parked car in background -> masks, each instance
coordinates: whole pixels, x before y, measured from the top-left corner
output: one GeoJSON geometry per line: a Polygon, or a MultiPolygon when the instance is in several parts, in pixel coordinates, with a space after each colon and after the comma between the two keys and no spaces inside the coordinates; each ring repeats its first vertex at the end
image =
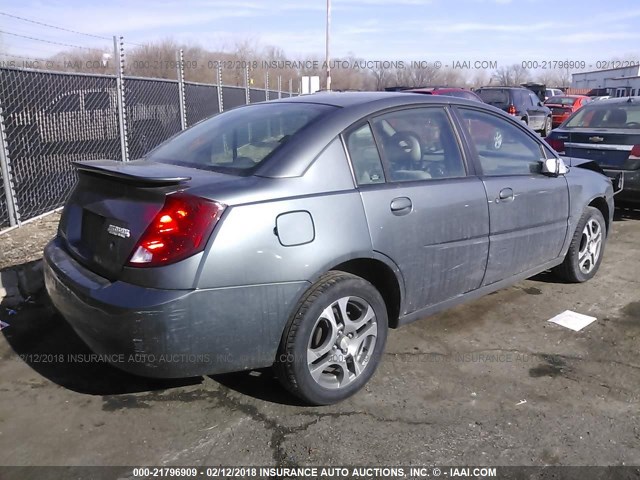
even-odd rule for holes
{"type": "Polygon", "coordinates": [[[623,175],[624,179],[624,188],[616,197],[616,204],[640,204],[640,97],[624,97],[591,102],[576,112],[560,127],[552,132],[547,140],[552,147],[562,155],[587,159],[594,161],[612,178],[623,175]]]}
{"type": "Polygon", "coordinates": [[[304,96],[244,106],[211,117],[178,134],[138,162],[102,161],[77,162],[78,182],[65,205],[56,238],[47,245],[44,256],[45,285],[53,303],[88,346],[124,370],[151,377],[186,377],[274,366],[285,388],[311,404],[330,404],[354,394],[371,378],[382,356],[389,329],[495,291],[550,268],[567,281],[585,282],[598,271],[613,213],[612,185],[606,177],[571,161],[571,171],[544,141],[515,118],[479,102],[438,95],[356,92],[304,96]],[[471,121],[503,132],[511,140],[500,151],[492,150],[467,127],[471,121]]]}
{"type": "Polygon", "coordinates": [[[552,127],[554,128],[558,126],[568,118],[573,113],[591,101],[590,97],[582,95],[563,95],[559,96],[554,96],[545,101],[544,104],[551,109],[552,115],[552,127]]]}
{"type": "Polygon", "coordinates": [[[611,98],[611,96],[607,95],[603,96],[595,96],[589,97],[593,100],[591,101],[605,100],[611,98]]]}
{"type": "Polygon", "coordinates": [[[561,89],[552,88],[549,88],[545,89],[545,101],[552,97],[565,95],[564,94],[561,89]]]}
{"type": "Polygon", "coordinates": [[[545,137],[552,131],[552,121],[551,110],[542,103],[535,93],[526,88],[514,87],[482,87],[475,92],[484,102],[494,106],[521,120],[531,128],[539,132],[545,137]]]}

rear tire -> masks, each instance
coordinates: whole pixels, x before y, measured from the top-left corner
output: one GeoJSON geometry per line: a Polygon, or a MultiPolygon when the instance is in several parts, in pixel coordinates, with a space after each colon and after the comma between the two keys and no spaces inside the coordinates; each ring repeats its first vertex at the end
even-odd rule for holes
{"type": "Polygon", "coordinates": [[[602,214],[597,208],[588,206],[585,210],[578,224],[563,263],[554,268],[554,273],[565,281],[573,283],[582,283],[592,278],[597,272],[603,257],[606,240],[606,223],[602,214]]]}
{"type": "Polygon", "coordinates": [[[387,313],[383,297],[369,282],[352,274],[331,271],[321,277],[308,291],[299,302],[296,312],[285,329],[275,365],[276,374],[285,388],[309,404],[324,405],[336,403],[356,393],[373,375],[382,355],[387,337],[387,313]]]}

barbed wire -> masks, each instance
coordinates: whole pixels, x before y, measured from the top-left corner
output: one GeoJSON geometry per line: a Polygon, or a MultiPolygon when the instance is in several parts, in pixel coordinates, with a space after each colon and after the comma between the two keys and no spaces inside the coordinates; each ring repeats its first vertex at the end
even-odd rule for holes
{"type": "Polygon", "coordinates": [[[41,42],[55,45],[64,46],[75,48],[83,49],[92,51],[98,48],[93,48],[82,46],[77,45],[58,42],[29,36],[15,33],[2,30],[0,30],[0,33],[10,35],[27,39],[41,42]]]}
{"type": "Polygon", "coordinates": [[[27,22],[51,28],[72,33],[83,35],[90,37],[102,39],[107,40],[111,40],[110,38],[93,34],[90,34],[69,29],[45,23],[40,21],[28,19],[23,17],[11,14],[4,12],[0,12],[0,16],[1,15],[27,22]]]}
{"type": "MultiPolygon", "coordinates": [[[[53,25],[43,22],[35,20],[30,19],[16,15],[11,14],[4,12],[0,12],[0,15],[13,18],[19,20],[30,23],[67,32],[86,36],[106,40],[112,40],[112,38],[83,32],[53,25]]],[[[126,41],[125,44],[143,47],[145,45],[126,41]]]]}

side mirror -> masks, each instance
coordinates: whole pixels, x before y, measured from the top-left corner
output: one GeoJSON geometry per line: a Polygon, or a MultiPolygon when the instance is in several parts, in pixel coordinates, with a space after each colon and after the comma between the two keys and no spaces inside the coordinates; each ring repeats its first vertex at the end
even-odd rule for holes
{"type": "Polygon", "coordinates": [[[566,174],[568,171],[568,169],[562,158],[549,158],[541,160],[542,164],[542,173],[549,176],[557,176],[566,174]]]}

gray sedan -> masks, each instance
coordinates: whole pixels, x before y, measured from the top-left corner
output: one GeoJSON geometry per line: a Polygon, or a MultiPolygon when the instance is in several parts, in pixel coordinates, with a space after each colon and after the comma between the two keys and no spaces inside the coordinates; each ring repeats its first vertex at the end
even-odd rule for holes
{"type": "Polygon", "coordinates": [[[45,249],[45,281],[53,303],[93,351],[120,368],[136,374],[157,377],[184,377],[274,366],[285,387],[310,404],[330,404],[356,393],[372,377],[384,349],[388,330],[499,289],[552,267],[564,281],[585,282],[598,271],[613,214],[613,185],[593,162],[560,157],[529,128],[493,107],[453,97],[386,93],[325,93],[241,107],[203,121],[166,142],[141,160],[125,163],[110,161],[77,162],[78,182],[65,207],[57,236],[45,249]],[[500,149],[490,148],[497,130],[504,141],[500,149]]]}

